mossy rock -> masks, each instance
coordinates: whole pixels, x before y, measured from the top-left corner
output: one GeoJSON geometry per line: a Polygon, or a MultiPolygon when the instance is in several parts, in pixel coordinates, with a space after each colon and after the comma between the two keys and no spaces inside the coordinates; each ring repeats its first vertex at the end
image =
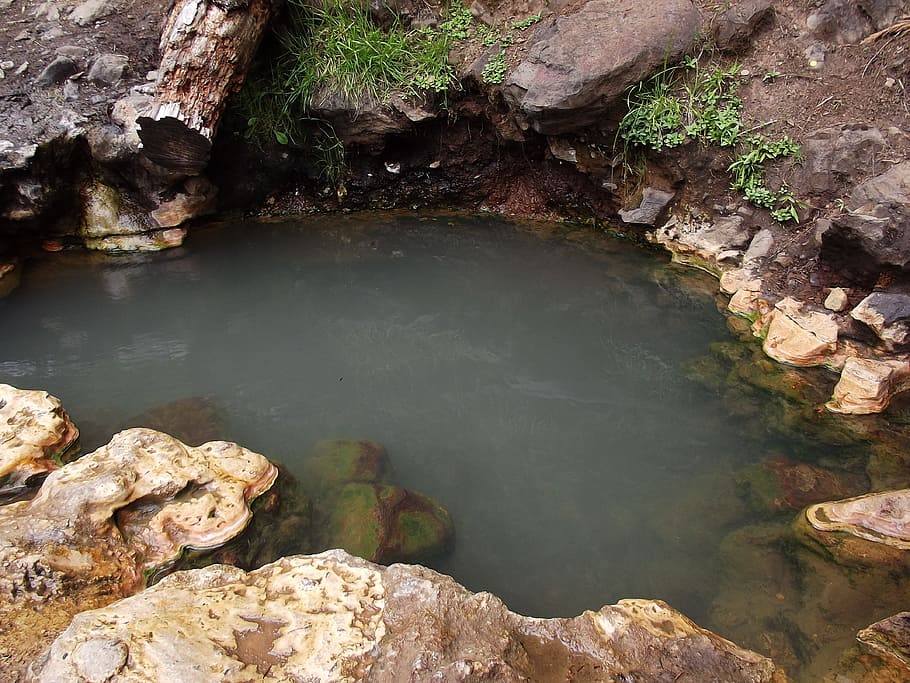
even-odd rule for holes
{"type": "Polygon", "coordinates": [[[448,512],[431,498],[402,488],[380,484],[353,483],[343,486],[334,500],[333,508],[329,516],[324,543],[327,547],[340,547],[351,553],[375,562],[388,563],[397,561],[416,562],[445,552],[450,549],[454,536],[454,528],[448,512]]]}
{"type": "Polygon", "coordinates": [[[771,514],[783,511],[795,511],[812,504],[858,495],[869,490],[864,476],[843,471],[835,471],[807,463],[776,457],[752,465],[741,470],[736,477],[737,486],[754,510],[761,513],[771,514]]]}
{"type": "Polygon", "coordinates": [[[361,440],[325,440],[317,443],[313,451],[303,464],[302,473],[304,484],[314,497],[322,497],[349,483],[377,483],[382,481],[389,468],[388,456],[384,447],[376,442],[361,440]]]}

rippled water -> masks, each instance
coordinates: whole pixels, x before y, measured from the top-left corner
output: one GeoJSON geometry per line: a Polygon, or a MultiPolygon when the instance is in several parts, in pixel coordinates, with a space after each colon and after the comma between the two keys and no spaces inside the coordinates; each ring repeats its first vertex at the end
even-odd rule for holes
{"type": "Polygon", "coordinates": [[[805,443],[787,444],[731,414],[720,393],[690,379],[690,362],[708,353],[710,343],[732,339],[711,295],[659,256],[613,241],[579,243],[485,218],[383,215],[237,224],[195,233],[183,249],[159,255],[116,258],[63,253],[31,265],[18,292],[0,304],[0,380],[20,387],[45,389],[60,397],[79,426],[87,449],[104,443],[123,420],[159,403],[196,395],[212,396],[225,408],[224,436],[296,468],[313,442],[326,438],[371,438],[387,446],[397,482],[435,497],[451,511],[458,531],[455,551],[433,565],[473,589],[494,591],[519,613],[566,616],[626,597],[661,598],[710,628],[720,585],[732,582],[718,550],[728,532],[751,521],[732,481],[741,468],[792,448],[811,460],[805,443]]]}

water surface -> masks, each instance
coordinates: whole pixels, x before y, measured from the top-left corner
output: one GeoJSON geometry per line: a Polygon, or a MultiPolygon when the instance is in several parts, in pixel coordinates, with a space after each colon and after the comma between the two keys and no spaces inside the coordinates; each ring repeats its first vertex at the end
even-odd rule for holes
{"type": "MultiPolygon", "coordinates": [[[[725,574],[718,551],[725,534],[750,520],[732,482],[736,471],[792,447],[730,415],[719,394],[690,379],[689,362],[706,354],[711,342],[731,340],[713,297],[656,254],[604,239],[585,244],[548,237],[490,218],[384,215],[237,224],[194,233],[183,249],[159,255],[112,257],[61,254],[30,265],[20,290],[1,303],[0,380],[25,388],[42,388],[61,398],[82,431],[86,449],[105,443],[122,420],[161,403],[196,395],[213,396],[225,409],[225,437],[297,469],[312,443],[325,438],[368,438],[385,444],[391,456],[396,482],[433,496],[451,511],[457,530],[456,550],[433,565],[473,589],[494,591],[515,611],[539,616],[570,615],[627,597],[660,598],[709,627],[712,601],[725,574]]],[[[800,458],[812,458],[801,443],[800,458]]]]}

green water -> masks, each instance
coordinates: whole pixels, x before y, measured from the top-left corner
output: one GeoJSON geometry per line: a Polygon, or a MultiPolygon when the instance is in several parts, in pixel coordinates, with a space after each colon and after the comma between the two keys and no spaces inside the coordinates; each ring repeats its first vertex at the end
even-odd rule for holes
{"type": "MultiPolygon", "coordinates": [[[[83,434],[84,451],[100,445],[131,416],[163,403],[192,396],[210,396],[222,409],[223,438],[236,441],[296,470],[314,442],[327,438],[364,438],[382,442],[390,452],[395,482],[433,496],[451,511],[458,533],[454,553],[432,564],[474,590],[492,590],[517,611],[538,616],[569,615],[626,597],[662,598],[702,624],[762,651],[762,635],[794,605],[780,601],[780,587],[768,586],[765,600],[758,578],[730,562],[728,533],[761,520],[742,500],[734,483],[736,473],[773,455],[816,461],[832,449],[785,439],[752,412],[731,409],[729,392],[692,380],[692,362],[707,355],[711,343],[733,341],[710,290],[657,255],[618,242],[564,240],[490,218],[382,216],[306,218],[282,223],[253,222],[197,232],[180,250],[155,255],[117,257],[64,253],[29,264],[20,289],[0,304],[0,380],[24,388],[42,388],[61,398],[83,434]],[[768,610],[766,622],[743,625],[723,615],[731,586],[743,585],[742,608],[768,610]]],[[[848,645],[855,622],[879,617],[880,604],[848,619],[835,638],[848,645]]],[[[800,667],[823,650],[810,644],[796,653],[800,667]]]]}

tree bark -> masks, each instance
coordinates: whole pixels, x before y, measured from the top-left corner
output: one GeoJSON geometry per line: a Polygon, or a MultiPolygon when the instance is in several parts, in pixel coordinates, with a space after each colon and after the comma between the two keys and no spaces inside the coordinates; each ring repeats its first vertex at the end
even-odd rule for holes
{"type": "Polygon", "coordinates": [[[144,153],[149,159],[166,168],[191,175],[199,173],[208,162],[213,136],[229,95],[240,88],[270,17],[273,0],[178,0],[168,18],[160,43],[162,58],[158,72],[155,99],[151,114],[137,119],[144,153]]]}

